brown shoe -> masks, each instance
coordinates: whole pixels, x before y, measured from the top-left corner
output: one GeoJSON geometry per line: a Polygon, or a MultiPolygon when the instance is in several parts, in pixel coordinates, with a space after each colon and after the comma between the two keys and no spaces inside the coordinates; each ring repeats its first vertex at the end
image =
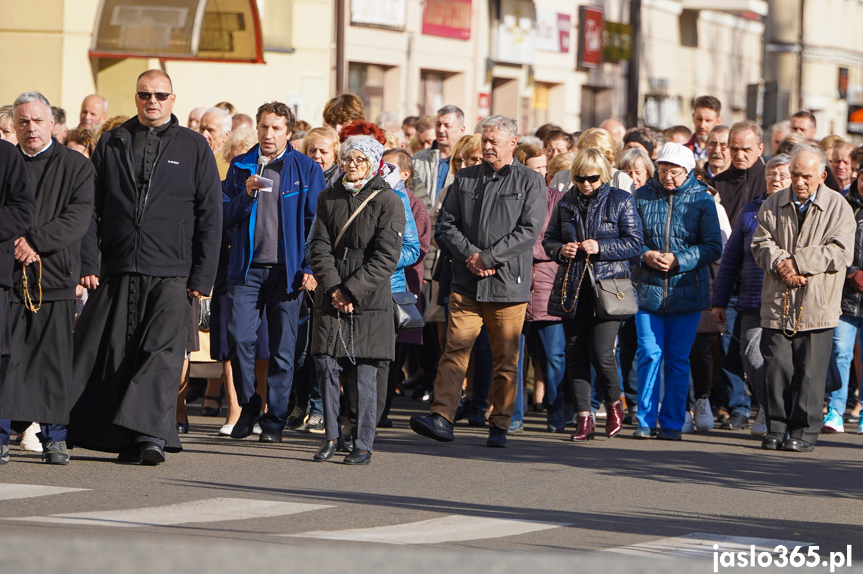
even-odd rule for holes
{"type": "Polygon", "coordinates": [[[578,427],[576,433],[571,435],[571,440],[577,442],[593,440],[595,435],[595,425],[590,414],[584,416],[580,415],[578,417],[578,427]]]}

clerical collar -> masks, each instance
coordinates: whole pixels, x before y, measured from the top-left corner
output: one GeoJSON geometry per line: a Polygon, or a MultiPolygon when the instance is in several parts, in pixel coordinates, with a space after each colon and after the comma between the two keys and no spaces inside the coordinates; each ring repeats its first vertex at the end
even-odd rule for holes
{"type": "Polygon", "coordinates": [[[21,148],[20,148],[22,153],[26,156],[30,158],[34,158],[42,154],[50,149],[53,144],[53,137],[49,142],[47,146],[40,151],[34,154],[29,154],[21,148]]]}

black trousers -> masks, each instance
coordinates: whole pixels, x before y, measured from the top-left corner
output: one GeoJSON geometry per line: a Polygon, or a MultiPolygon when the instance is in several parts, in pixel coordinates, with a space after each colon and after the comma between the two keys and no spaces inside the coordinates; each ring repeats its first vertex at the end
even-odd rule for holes
{"type": "Polygon", "coordinates": [[[800,332],[790,338],[785,336],[781,330],[764,328],[762,333],[761,352],[764,359],[766,388],[767,392],[765,408],[769,433],[783,434],[815,444],[821,428],[823,419],[822,410],[825,393],[825,381],[832,354],[833,328],[800,332]]]}
{"type": "Polygon", "coordinates": [[[581,289],[575,316],[572,320],[564,319],[563,325],[566,342],[566,372],[573,390],[574,401],[577,412],[591,411],[591,397],[590,364],[594,366],[598,384],[607,403],[612,403],[620,400],[620,389],[617,360],[615,354],[615,344],[621,321],[614,320],[603,320],[595,316],[595,303],[591,287],[586,282],[581,289]]]}
{"type": "Polygon", "coordinates": [[[712,382],[714,377],[713,342],[716,337],[717,333],[698,333],[695,338],[690,354],[690,366],[694,396],[695,400],[709,396],[712,382]]]}

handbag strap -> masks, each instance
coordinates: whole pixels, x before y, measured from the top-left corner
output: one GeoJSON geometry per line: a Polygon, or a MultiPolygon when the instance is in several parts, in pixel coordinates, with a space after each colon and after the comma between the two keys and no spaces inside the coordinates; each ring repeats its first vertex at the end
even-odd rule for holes
{"type": "Polygon", "coordinates": [[[336,247],[347,229],[359,214],[376,195],[380,193],[381,189],[377,189],[370,194],[353,213],[346,222],[337,236],[333,244],[333,248],[336,247]]]}

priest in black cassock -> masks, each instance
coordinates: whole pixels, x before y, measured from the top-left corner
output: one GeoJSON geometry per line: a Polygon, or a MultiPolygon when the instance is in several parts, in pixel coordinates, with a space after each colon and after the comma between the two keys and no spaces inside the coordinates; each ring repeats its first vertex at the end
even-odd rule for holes
{"type": "Polygon", "coordinates": [[[170,76],[159,70],[149,70],[138,77],[135,96],[137,116],[102,136],[93,157],[96,174],[94,222],[82,246],[82,285],[94,290],[79,319],[75,333],[74,383],[84,389],[71,414],[67,441],[68,445],[120,454],[118,460],[153,465],[165,462],[165,451],[178,452],[182,449],[175,424],[177,397],[190,321],[190,300],[209,294],[214,282],[221,239],[221,188],[215,158],[202,135],[180,126],[172,111],[175,101],[170,76]],[[99,271],[95,266],[97,246],[101,256],[99,271]]]}

